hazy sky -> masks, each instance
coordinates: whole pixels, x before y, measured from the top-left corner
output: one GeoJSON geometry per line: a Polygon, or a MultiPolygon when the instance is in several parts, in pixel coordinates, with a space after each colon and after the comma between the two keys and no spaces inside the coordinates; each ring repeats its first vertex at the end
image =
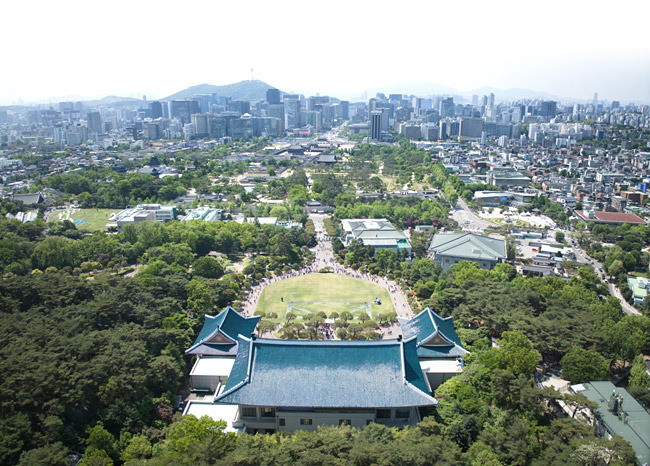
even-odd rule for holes
{"type": "Polygon", "coordinates": [[[0,105],[77,96],[97,98],[108,95],[160,98],[197,83],[224,84],[250,79],[252,66],[255,77],[283,90],[345,97],[360,96],[365,89],[399,90],[399,83],[427,81],[466,91],[483,86],[532,89],[557,95],[588,99],[597,91],[601,99],[650,102],[650,41],[647,31],[650,0],[584,1],[565,0],[544,2],[467,0],[377,1],[257,1],[223,0],[170,2],[141,0],[81,1],[3,1],[0,34],[2,69],[0,73],[0,105]]]}

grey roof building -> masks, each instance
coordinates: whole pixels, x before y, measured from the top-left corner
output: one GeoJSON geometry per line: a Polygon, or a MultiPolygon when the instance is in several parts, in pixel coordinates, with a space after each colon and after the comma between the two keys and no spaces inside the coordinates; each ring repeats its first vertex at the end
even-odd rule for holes
{"type": "Polygon", "coordinates": [[[596,433],[611,439],[618,435],[630,443],[636,454],[638,465],[645,465],[650,464],[650,414],[624,389],[617,387],[609,381],[595,381],[587,383],[572,385],[571,390],[584,396],[598,404],[595,413],[597,419],[596,428],[596,433]]]}
{"type": "Polygon", "coordinates": [[[13,194],[12,199],[14,201],[19,201],[26,205],[31,205],[35,204],[42,203],[44,199],[43,198],[40,192],[36,193],[20,194],[13,194]]]}
{"type": "Polygon", "coordinates": [[[502,262],[506,259],[506,251],[505,240],[467,233],[439,233],[434,236],[429,249],[434,255],[434,263],[446,270],[454,264],[463,260],[476,262],[480,268],[491,270],[497,263],[502,262]]]}
{"type": "Polygon", "coordinates": [[[341,227],[343,231],[342,243],[347,246],[354,240],[361,240],[365,246],[372,246],[376,251],[379,249],[390,249],[396,252],[404,252],[410,256],[411,252],[411,246],[407,236],[405,233],[396,229],[391,222],[386,219],[347,219],[341,221],[341,227]]]}

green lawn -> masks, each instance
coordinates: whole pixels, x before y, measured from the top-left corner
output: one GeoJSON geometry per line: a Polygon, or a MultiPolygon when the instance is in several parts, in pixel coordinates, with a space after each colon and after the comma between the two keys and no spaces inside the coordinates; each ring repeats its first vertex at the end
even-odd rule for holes
{"type": "MultiPolygon", "coordinates": [[[[109,220],[111,214],[119,212],[120,209],[94,209],[75,209],[75,212],[70,214],[69,220],[75,223],[78,229],[91,231],[106,230],[106,224],[109,220]],[[85,222],[83,223],[76,223],[74,222],[85,222]]],[[[48,219],[49,222],[66,220],[67,216],[66,211],[57,211],[51,215],[48,219]]]]}
{"type": "MultiPolygon", "coordinates": [[[[371,313],[375,319],[378,313],[395,312],[388,291],[382,287],[368,281],[337,274],[326,274],[314,273],[284,280],[271,284],[264,289],[259,299],[256,310],[278,313],[279,318],[274,320],[283,321],[288,302],[296,302],[361,303],[366,302],[371,303],[371,313]],[[379,305],[372,304],[377,297],[383,304],[379,305]]],[[[334,311],[339,313],[359,306],[357,305],[342,304],[338,305],[327,305],[311,304],[300,306],[314,312],[323,311],[327,314],[334,311]]],[[[294,314],[303,314],[298,311],[294,314]]]]}

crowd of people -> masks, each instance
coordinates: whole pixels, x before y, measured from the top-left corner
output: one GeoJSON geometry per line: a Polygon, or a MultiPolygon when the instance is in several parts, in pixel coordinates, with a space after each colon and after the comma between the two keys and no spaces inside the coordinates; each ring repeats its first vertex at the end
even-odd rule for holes
{"type": "MultiPolygon", "coordinates": [[[[273,283],[290,278],[318,272],[324,268],[329,267],[335,273],[372,282],[386,289],[391,297],[396,313],[402,317],[411,317],[411,310],[407,300],[399,286],[390,280],[371,274],[357,271],[339,264],[335,259],[331,243],[331,237],[321,232],[317,232],[317,244],[312,250],[314,257],[312,262],[294,271],[287,272],[277,276],[263,279],[252,286],[247,292],[241,304],[241,312],[245,315],[253,315],[259,299],[264,288],[273,283]]],[[[324,324],[317,329],[324,339],[335,339],[334,327],[329,324],[324,324]]],[[[394,325],[380,327],[383,335],[392,335],[394,325]]]]}

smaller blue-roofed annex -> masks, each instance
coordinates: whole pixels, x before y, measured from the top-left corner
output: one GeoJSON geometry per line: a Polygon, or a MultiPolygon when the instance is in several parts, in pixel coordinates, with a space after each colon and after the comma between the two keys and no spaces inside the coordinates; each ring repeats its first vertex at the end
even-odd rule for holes
{"type": "Polygon", "coordinates": [[[463,348],[454,328],[453,317],[442,318],[428,307],[411,319],[398,318],[405,339],[414,338],[417,342],[417,353],[421,367],[428,379],[429,384],[433,390],[445,381],[462,372],[464,363],[462,357],[470,352],[463,348]]]}
{"type": "Polygon", "coordinates": [[[238,335],[252,335],[261,317],[245,317],[228,305],[222,312],[215,316],[205,315],[202,329],[191,347],[187,349],[184,353],[198,356],[190,373],[190,383],[193,391],[198,392],[214,393],[221,383],[225,382],[228,378],[238,350],[238,335]]]}
{"type": "Polygon", "coordinates": [[[250,317],[245,317],[229,305],[223,311],[215,316],[205,315],[203,327],[192,346],[184,352],[188,354],[211,355],[227,355],[234,356],[237,352],[237,339],[238,335],[252,335],[261,317],[260,316],[250,317]]]}

